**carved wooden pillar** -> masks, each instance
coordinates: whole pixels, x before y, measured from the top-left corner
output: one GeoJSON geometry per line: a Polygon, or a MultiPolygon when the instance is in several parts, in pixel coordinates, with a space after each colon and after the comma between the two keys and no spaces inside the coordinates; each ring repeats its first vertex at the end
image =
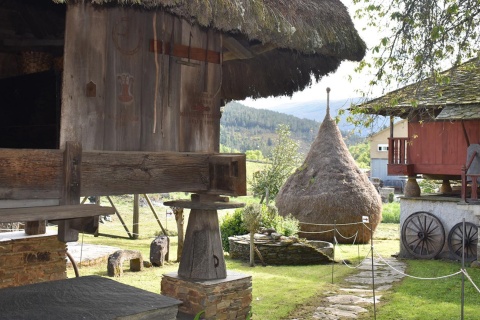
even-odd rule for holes
{"type": "Polygon", "coordinates": [[[404,190],[404,196],[407,197],[420,197],[421,191],[417,181],[417,177],[415,176],[409,176],[404,190]]]}
{"type": "MultiPolygon", "coordinates": [[[[61,205],[72,205],[80,203],[80,199],[81,165],[82,147],[79,142],[72,142],[70,141],[65,143],[64,160],[64,177],[62,195],[60,202],[61,205]]],[[[71,228],[71,220],[58,220],[58,239],[63,242],[76,241],[78,238],[78,230],[71,228]]]]}
{"type": "Polygon", "coordinates": [[[185,237],[184,245],[179,267],[178,274],[182,278],[194,280],[206,280],[223,279],[227,277],[225,262],[223,254],[217,210],[243,207],[244,203],[228,203],[229,198],[214,195],[192,194],[191,201],[183,200],[165,202],[165,205],[191,209],[185,237]]]}
{"type": "Polygon", "coordinates": [[[448,179],[444,179],[440,188],[440,193],[445,194],[453,193],[452,192],[452,188],[448,179]]]}

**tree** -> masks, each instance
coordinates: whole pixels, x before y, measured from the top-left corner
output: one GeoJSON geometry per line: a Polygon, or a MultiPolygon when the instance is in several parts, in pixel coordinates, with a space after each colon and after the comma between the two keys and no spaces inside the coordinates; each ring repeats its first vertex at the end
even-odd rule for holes
{"type": "Polygon", "coordinates": [[[249,205],[244,208],[243,213],[243,221],[247,230],[249,231],[250,235],[250,266],[253,267],[254,265],[254,253],[255,255],[254,248],[255,250],[254,237],[255,233],[257,232],[259,228],[261,223],[262,209],[262,205],[253,203],[249,205]]]}
{"type": "Polygon", "coordinates": [[[254,173],[251,183],[254,194],[261,197],[261,202],[262,204],[267,195],[271,198],[275,197],[286,180],[295,168],[299,165],[300,159],[298,154],[299,144],[290,138],[291,133],[288,125],[279,125],[276,131],[278,137],[276,141],[269,160],[270,163],[262,170],[254,173]]]}
{"type": "Polygon", "coordinates": [[[368,22],[368,26],[377,29],[378,33],[383,35],[380,42],[371,49],[372,58],[362,61],[357,69],[358,72],[364,72],[368,69],[373,70],[373,77],[370,83],[370,89],[377,85],[388,90],[392,89],[392,85],[403,86],[430,77],[439,82],[448,82],[448,75],[440,76],[440,71],[480,55],[480,0],[467,0],[463,1],[451,0],[392,0],[388,1],[378,0],[352,0],[358,7],[354,16],[368,22]]]}
{"type": "Polygon", "coordinates": [[[369,142],[362,142],[364,143],[357,144],[349,147],[349,151],[359,167],[359,168],[368,169],[370,168],[370,146],[369,142]]]}

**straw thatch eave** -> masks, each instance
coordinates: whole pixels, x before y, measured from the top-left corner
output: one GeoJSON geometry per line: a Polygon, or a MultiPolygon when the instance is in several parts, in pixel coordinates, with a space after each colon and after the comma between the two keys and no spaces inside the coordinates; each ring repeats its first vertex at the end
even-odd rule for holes
{"type": "MultiPolygon", "coordinates": [[[[224,37],[240,43],[246,50],[249,56],[232,59],[225,59],[223,75],[223,99],[243,99],[247,97],[257,98],[270,96],[289,95],[310,85],[313,77],[317,80],[321,77],[336,70],[342,60],[361,61],[367,47],[356,31],[346,8],[339,0],[300,0],[296,1],[258,0],[90,0],[95,5],[105,5],[142,6],[146,9],[164,10],[185,19],[191,23],[207,28],[213,28],[221,32],[224,37]],[[237,89],[231,84],[238,84],[237,89]],[[276,70],[280,65],[282,70],[276,70]],[[245,75],[254,75],[246,78],[245,75]]],[[[72,3],[76,0],[53,0],[60,3],[72,3]]]]}
{"type": "MultiPolygon", "coordinates": [[[[139,5],[149,9],[156,8],[168,11],[202,27],[213,28],[226,33],[242,34],[251,41],[258,41],[264,44],[273,44],[278,48],[291,49],[306,54],[319,53],[338,56],[339,58],[359,61],[363,58],[366,48],[365,44],[356,31],[346,8],[339,0],[299,0],[295,1],[261,0],[90,0],[94,4],[104,5],[108,4],[129,5],[139,5]]],[[[53,0],[60,3],[75,2],[66,0],[53,0]]]]}

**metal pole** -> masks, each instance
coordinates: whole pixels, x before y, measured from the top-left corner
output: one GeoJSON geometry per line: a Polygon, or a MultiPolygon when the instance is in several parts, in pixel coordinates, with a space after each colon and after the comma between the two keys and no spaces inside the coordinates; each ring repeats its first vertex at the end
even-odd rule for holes
{"type": "Polygon", "coordinates": [[[373,249],[374,251],[373,238],[373,223],[370,224],[371,242],[371,255],[372,263],[371,261],[372,271],[372,283],[373,301],[374,319],[376,319],[376,304],[375,287],[375,283],[374,264],[374,254],[373,249]]]}
{"type": "Polygon", "coordinates": [[[333,246],[332,263],[332,285],[334,282],[334,272],[335,256],[336,240],[335,242],[336,230],[336,220],[334,220],[333,240],[333,246]]]}
{"type": "Polygon", "coordinates": [[[465,276],[464,272],[465,270],[465,232],[466,234],[465,225],[465,218],[463,218],[462,227],[462,273],[461,292],[461,319],[463,320],[464,318],[464,294],[465,276]]]}

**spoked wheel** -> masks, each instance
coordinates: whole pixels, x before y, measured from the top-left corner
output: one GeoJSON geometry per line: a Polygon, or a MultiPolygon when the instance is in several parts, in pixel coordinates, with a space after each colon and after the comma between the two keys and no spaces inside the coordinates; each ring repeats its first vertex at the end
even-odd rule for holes
{"type": "Polygon", "coordinates": [[[466,262],[467,261],[472,261],[476,259],[477,255],[478,231],[478,227],[474,224],[466,221],[465,225],[465,229],[463,229],[463,223],[457,223],[450,231],[448,237],[448,246],[451,253],[458,259],[462,259],[462,247],[464,252],[466,262]],[[465,246],[462,245],[462,239],[465,234],[465,246]]]}
{"type": "Polygon", "coordinates": [[[427,212],[416,212],[409,216],[405,221],[402,228],[402,242],[404,246],[410,254],[417,258],[428,259],[433,258],[441,252],[445,242],[445,235],[444,228],[440,220],[433,215],[427,212]]]}

